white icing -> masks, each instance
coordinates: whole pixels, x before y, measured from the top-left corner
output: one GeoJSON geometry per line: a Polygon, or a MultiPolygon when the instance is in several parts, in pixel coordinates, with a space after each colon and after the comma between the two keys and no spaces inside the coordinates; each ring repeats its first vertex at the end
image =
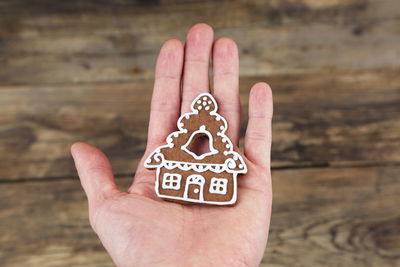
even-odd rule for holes
{"type": "MultiPolygon", "coordinates": [[[[164,159],[164,155],[160,153],[155,153],[154,155],[154,159],[157,163],[158,162],[162,163],[164,159]]],[[[149,158],[150,160],[152,159],[150,158],[149,158]]]]}
{"type": "Polygon", "coordinates": [[[196,172],[200,172],[211,171],[216,173],[220,173],[224,171],[232,173],[234,172],[228,168],[226,168],[225,164],[218,164],[198,163],[192,163],[176,161],[164,160],[161,165],[161,167],[164,167],[170,170],[177,168],[184,171],[193,170],[196,172]]]}
{"type": "Polygon", "coordinates": [[[232,159],[227,159],[225,162],[227,165],[229,169],[235,169],[236,167],[236,162],[232,159]]]}
{"type": "Polygon", "coordinates": [[[179,190],[180,188],[180,184],[182,176],[179,174],[165,173],[163,177],[162,188],[165,189],[179,190]]]}
{"type": "Polygon", "coordinates": [[[225,195],[227,192],[227,188],[228,180],[225,178],[215,178],[214,176],[211,180],[209,191],[210,193],[215,194],[220,194],[225,195]]]}
{"type": "Polygon", "coordinates": [[[199,201],[204,201],[203,193],[205,181],[204,177],[200,175],[195,174],[189,176],[186,181],[185,190],[183,196],[184,199],[189,199],[189,185],[194,184],[194,185],[198,185],[200,188],[199,197],[199,201]]]}

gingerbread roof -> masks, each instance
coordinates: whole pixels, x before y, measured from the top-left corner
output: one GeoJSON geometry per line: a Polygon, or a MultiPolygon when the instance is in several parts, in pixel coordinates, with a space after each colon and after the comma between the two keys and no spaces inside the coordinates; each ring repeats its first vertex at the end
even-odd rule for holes
{"type": "Polygon", "coordinates": [[[194,170],[198,172],[209,170],[219,173],[223,171],[242,173],[246,173],[246,166],[242,158],[237,152],[233,151],[233,147],[232,143],[225,133],[228,126],[226,120],[217,113],[218,106],[212,95],[208,93],[204,93],[199,95],[191,104],[191,108],[192,112],[184,114],[178,120],[177,125],[179,130],[170,134],[166,139],[167,144],[159,147],[149,156],[145,162],[145,166],[148,168],[164,167],[170,169],[178,168],[184,170],[194,170]],[[209,139],[210,151],[201,155],[196,154],[190,150],[190,145],[195,138],[206,135],[209,139]]]}

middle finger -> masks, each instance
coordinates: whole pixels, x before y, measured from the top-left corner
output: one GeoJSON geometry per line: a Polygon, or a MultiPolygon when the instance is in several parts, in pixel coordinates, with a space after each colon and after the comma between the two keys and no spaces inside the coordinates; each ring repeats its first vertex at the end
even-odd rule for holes
{"type": "Polygon", "coordinates": [[[206,24],[196,24],[190,29],[186,38],[186,44],[185,48],[183,82],[181,112],[182,114],[190,111],[190,105],[197,95],[201,93],[209,92],[209,73],[210,57],[214,36],[212,28],[206,24]]]}

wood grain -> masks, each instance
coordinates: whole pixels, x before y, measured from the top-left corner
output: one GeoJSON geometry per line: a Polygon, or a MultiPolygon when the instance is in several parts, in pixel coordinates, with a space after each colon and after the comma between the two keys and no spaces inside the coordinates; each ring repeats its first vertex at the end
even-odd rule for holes
{"type": "Polygon", "coordinates": [[[397,167],[335,168],[300,170],[288,170],[275,172],[273,176],[274,195],[273,212],[271,228],[271,238],[263,261],[266,265],[291,266],[395,266],[399,264],[400,229],[399,225],[400,219],[397,205],[400,186],[400,177],[397,167]]]}
{"type": "Polygon", "coordinates": [[[334,9],[357,8],[362,8],[367,2],[363,0],[328,0],[324,1],[312,0],[295,0],[289,1],[279,0],[270,2],[266,2],[261,0],[255,0],[246,2],[240,1],[218,1],[206,0],[202,1],[194,0],[146,1],[136,0],[104,1],[88,0],[84,2],[76,1],[71,1],[60,3],[54,3],[53,1],[43,0],[32,6],[26,7],[27,0],[2,0],[1,5],[2,9],[0,14],[8,16],[35,16],[51,14],[60,15],[73,15],[82,12],[86,14],[116,14],[114,13],[122,14],[127,13],[142,14],[144,10],[148,13],[161,13],[166,10],[185,11],[190,10],[194,10],[200,7],[207,9],[224,6],[225,7],[231,7],[235,9],[242,9],[248,7],[258,6],[270,9],[280,9],[287,12],[301,11],[334,9]]]}
{"type": "MultiPolygon", "coordinates": [[[[270,237],[262,266],[394,266],[400,263],[400,256],[398,248],[400,244],[398,193],[400,189],[399,166],[388,166],[386,167],[340,168],[319,168],[295,170],[280,170],[273,172],[274,200],[270,237]]],[[[73,265],[112,266],[111,261],[88,224],[86,199],[76,178],[56,181],[15,183],[1,183],[0,188],[0,219],[0,228],[2,232],[0,236],[0,265],[5,266],[69,266],[73,265]]],[[[122,178],[117,180],[124,189],[130,184],[131,178],[122,178]]]]}
{"type": "Polygon", "coordinates": [[[17,12],[25,1],[18,1],[14,4],[8,1],[3,4],[5,8],[9,7],[9,15],[0,18],[0,77],[2,84],[53,84],[102,82],[116,82],[147,79],[152,78],[155,59],[161,44],[169,38],[177,37],[183,40],[186,32],[190,26],[199,21],[206,21],[215,27],[217,37],[228,36],[234,39],[240,47],[242,75],[249,76],[337,69],[360,69],[398,67],[400,60],[400,35],[398,30],[400,26],[400,2],[396,0],[352,0],[330,1],[300,0],[296,1],[277,1],[268,5],[263,1],[249,2],[245,1],[225,2],[195,2],[185,5],[178,1],[171,5],[148,5],[145,10],[137,3],[131,6],[125,2],[99,14],[95,9],[103,7],[90,2],[81,6],[82,10],[72,4],[58,5],[48,5],[49,10],[56,7],[55,13],[43,13],[45,5],[31,8],[34,16],[28,16],[21,11],[17,12]],[[70,12],[71,8],[78,8],[75,13],[70,12]],[[220,15],[220,9],[226,10],[220,15]]]}
{"type": "Polygon", "coordinates": [[[111,159],[119,183],[126,188],[145,147],[149,105],[156,57],[161,44],[170,37],[184,40],[186,32],[193,24],[204,21],[214,27],[216,37],[228,36],[238,43],[241,60],[241,96],[244,108],[241,136],[245,131],[249,87],[256,81],[267,81],[274,89],[274,108],[272,160],[274,187],[273,213],[269,243],[261,266],[400,266],[400,211],[398,207],[400,188],[400,30],[400,2],[396,0],[289,0],[215,1],[181,0],[163,1],[121,0],[53,1],[1,0],[0,8],[0,266],[114,266],[88,223],[85,198],[76,175],[68,149],[74,141],[86,141],[102,148],[111,159]]]}
{"type": "MultiPolygon", "coordinates": [[[[275,114],[273,132],[273,167],[318,166],[400,162],[400,123],[398,119],[400,112],[400,69],[386,69],[354,72],[337,72],[251,77],[242,79],[242,101],[245,113],[242,125],[243,135],[246,126],[248,94],[251,84],[257,81],[268,81],[274,89],[275,114]]],[[[133,173],[137,162],[140,158],[145,147],[149,104],[152,85],[149,81],[148,82],[118,83],[60,86],[0,86],[0,156],[0,179],[31,179],[51,177],[66,177],[74,175],[75,171],[69,153],[69,147],[75,141],[87,141],[102,148],[113,162],[114,171],[118,174],[133,173]]]]}

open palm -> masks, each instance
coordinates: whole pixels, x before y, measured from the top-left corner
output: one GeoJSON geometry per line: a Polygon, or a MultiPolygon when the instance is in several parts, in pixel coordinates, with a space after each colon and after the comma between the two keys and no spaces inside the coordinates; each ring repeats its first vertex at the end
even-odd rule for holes
{"type": "Polygon", "coordinates": [[[212,28],[204,24],[196,24],[187,34],[185,49],[179,40],[173,39],[166,42],[161,49],[157,63],[154,89],[151,106],[151,111],[146,152],[136,172],[133,183],[128,192],[120,192],[116,186],[109,161],[101,151],[87,144],[77,143],[73,145],[72,152],[82,185],[88,197],[90,221],[93,228],[116,264],[123,266],[256,266],[261,260],[268,236],[272,197],[270,171],[271,121],[272,115],[272,96],[270,88],[264,83],[256,83],[251,90],[249,101],[249,120],[245,138],[244,157],[248,170],[247,174],[238,177],[238,200],[235,206],[222,207],[183,205],[165,201],[157,198],[154,188],[155,178],[155,171],[143,168],[143,161],[155,148],[165,143],[166,136],[176,129],[176,122],[181,113],[188,112],[192,101],[198,94],[209,91],[209,60],[212,53],[214,95],[219,105],[219,113],[227,119],[229,127],[227,133],[236,149],[239,141],[240,119],[240,108],[238,78],[238,51],[235,43],[227,38],[221,38],[214,42],[212,28]]]}

